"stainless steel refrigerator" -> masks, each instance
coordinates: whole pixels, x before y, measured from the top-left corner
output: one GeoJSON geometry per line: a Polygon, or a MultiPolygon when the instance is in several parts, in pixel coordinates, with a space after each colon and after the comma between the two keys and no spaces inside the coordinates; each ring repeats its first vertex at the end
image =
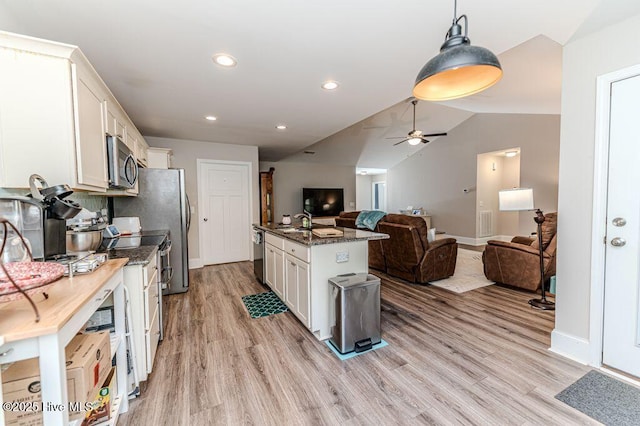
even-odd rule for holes
{"type": "Polygon", "coordinates": [[[147,231],[169,229],[172,246],[170,254],[170,262],[173,269],[173,275],[169,288],[162,294],[170,294],[187,292],[189,285],[188,250],[187,236],[190,225],[191,215],[189,201],[185,189],[184,169],[155,169],[139,168],[139,193],[137,197],[113,197],[113,217],[136,216],[140,218],[143,233],[147,231]]]}

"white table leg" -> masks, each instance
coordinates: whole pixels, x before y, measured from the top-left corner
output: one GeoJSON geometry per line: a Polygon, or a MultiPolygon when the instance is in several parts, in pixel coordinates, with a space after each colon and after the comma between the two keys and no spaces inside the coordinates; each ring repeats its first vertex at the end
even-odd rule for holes
{"type": "Polygon", "coordinates": [[[38,340],[40,356],[39,361],[41,381],[41,387],[43,406],[43,421],[44,425],[65,425],[69,423],[68,412],[68,399],[66,373],[66,365],[65,348],[57,334],[41,336],[38,340]]]}

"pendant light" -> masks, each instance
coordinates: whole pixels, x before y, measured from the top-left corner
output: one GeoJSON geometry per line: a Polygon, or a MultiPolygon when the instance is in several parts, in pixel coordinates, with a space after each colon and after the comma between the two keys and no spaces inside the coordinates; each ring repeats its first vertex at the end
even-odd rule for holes
{"type": "Polygon", "coordinates": [[[499,81],[502,76],[501,66],[496,56],[486,48],[470,45],[470,40],[467,36],[468,23],[466,14],[456,18],[457,0],[454,0],[454,16],[452,24],[446,35],[439,54],[427,62],[418,74],[413,91],[413,96],[421,100],[440,101],[460,98],[480,92],[490,87],[499,81]],[[460,22],[464,17],[464,36],[460,22]]]}

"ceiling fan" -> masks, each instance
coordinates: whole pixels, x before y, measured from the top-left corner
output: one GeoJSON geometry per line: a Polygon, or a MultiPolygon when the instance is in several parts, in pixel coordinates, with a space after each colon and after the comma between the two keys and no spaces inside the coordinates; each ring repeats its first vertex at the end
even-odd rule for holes
{"type": "Polygon", "coordinates": [[[446,136],[448,133],[439,133],[423,134],[421,130],[416,130],[415,121],[415,113],[416,105],[419,101],[414,99],[411,103],[413,104],[413,126],[412,130],[408,134],[408,136],[402,137],[389,137],[385,139],[404,139],[392,145],[394,146],[398,145],[404,142],[407,142],[411,145],[417,145],[420,143],[428,143],[429,141],[426,137],[446,136]]]}

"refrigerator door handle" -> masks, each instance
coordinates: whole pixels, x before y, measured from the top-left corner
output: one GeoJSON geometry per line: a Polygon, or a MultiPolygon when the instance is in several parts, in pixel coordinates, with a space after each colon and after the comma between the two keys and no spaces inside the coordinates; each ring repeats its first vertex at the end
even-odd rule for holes
{"type": "Polygon", "coordinates": [[[187,232],[189,231],[191,223],[191,207],[189,198],[185,191],[187,215],[187,222],[186,226],[187,232]]]}

